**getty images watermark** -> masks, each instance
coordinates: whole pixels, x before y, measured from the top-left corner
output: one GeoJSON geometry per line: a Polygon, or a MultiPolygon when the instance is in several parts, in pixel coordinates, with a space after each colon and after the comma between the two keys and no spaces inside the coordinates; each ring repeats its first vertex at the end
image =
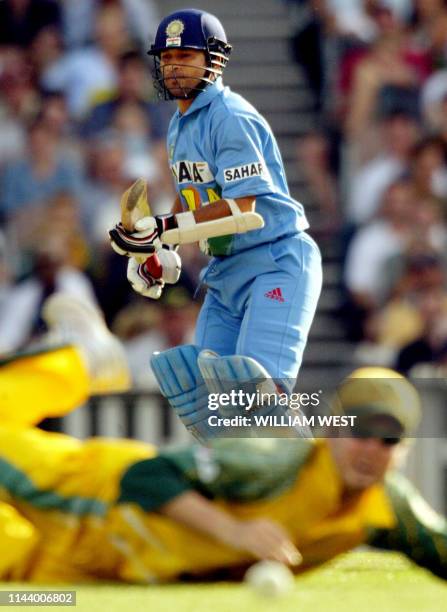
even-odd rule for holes
{"type": "Polygon", "coordinates": [[[322,391],[311,393],[266,393],[258,390],[251,393],[239,389],[224,393],[209,393],[208,398],[208,409],[213,412],[219,411],[219,414],[211,414],[208,418],[208,424],[212,427],[302,427],[353,427],[356,416],[329,414],[305,415],[302,410],[315,409],[320,406],[322,391]],[[265,408],[271,409],[267,414],[263,413],[265,408]],[[275,411],[275,407],[281,410],[275,411]],[[222,411],[227,415],[221,415],[222,411]]]}

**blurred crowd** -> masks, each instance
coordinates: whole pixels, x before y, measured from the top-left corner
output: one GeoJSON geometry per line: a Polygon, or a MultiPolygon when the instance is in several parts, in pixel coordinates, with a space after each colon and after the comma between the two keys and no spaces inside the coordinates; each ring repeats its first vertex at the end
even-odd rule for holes
{"type": "MultiPolygon", "coordinates": [[[[174,195],[165,148],[165,135],[173,104],[158,101],[153,88],[146,52],[160,18],[151,0],[5,0],[0,3],[0,355],[22,348],[45,332],[40,309],[47,296],[60,289],[100,306],[110,327],[125,341],[137,385],[153,387],[146,363],[151,351],[191,340],[198,303],[192,298],[204,260],[197,249],[182,248],[183,270],[180,284],[166,291],[160,303],[136,296],[126,281],[126,261],[109,249],[108,230],[118,220],[120,195],[139,176],[149,181],[151,207],[156,214],[168,211],[174,195]]],[[[298,142],[299,165],[318,210],[311,217],[320,234],[342,243],[345,300],[340,312],[350,339],[358,343],[355,360],[395,367],[406,374],[419,363],[447,364],[447,295],[446,290],[447,196],[447,0],[286,0],[296,27],[291,42],[291,55],[300,65],[313,95],[316,127],[298,142]]]]}
{"type": "Polygon", "coordinates": [[[166,293],[160,304],[137,296],[126,281],[126,262],[109,248],[108,231],[119,219],[121,195],[136,178],[145,176],[150,186],[150,202],[154,213],[167,212],[173,200],[173,188],[165,148],[165,136],[173,105],[158,100],[152,86],[150,67],[146,53],[160,19],[152,0],[5,0],[0,3],[0,354],[21,349],[46,331],[40,314],[42,304],[51,293],[62,291],[97,305],[104,311],[107,322],[126,344],[137,384],[152,386],[147,360],[154,347],[161,349],[189,340],[195,319],[192,295],[202,261],[195,251],[184,250],[182,283],[166,293]]]}
{"type": "Polygon", "coordinates": [[[447,226],[447,0],[289,0],[288,4],[295,17],[295,31],[291,42],[293,55],[301,67],[313,94],[318,129],[311,129],[298,145],[299,160],[318,210],[321,231],[341,241],[345,300],[340,312],[350,339],[359,343],[354,358],[361,363],[388,365],[406,374],[427,363],[445,373],[447,364],[447,294],[446,290],[447,226]]]}

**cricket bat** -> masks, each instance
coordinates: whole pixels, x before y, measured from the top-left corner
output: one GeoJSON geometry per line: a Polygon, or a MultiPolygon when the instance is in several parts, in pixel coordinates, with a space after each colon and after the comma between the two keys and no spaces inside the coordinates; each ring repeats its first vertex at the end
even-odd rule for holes
{"type": "MultiPolygon", "coordinates": [[[[125,230],[129,232],[134,232],[137,221],[146,216],[151,216],[152,214],[148,200],[147,193],[147,181],[139,177],[125,192],[122,197],[120,202],[121,214],[121,222],[125,230]]],[[[149,256],[140,256],[135,258],[142,264],[146,262],[146,270],[156,279],[161,278],[162,274],[162,267],[155,251],[154,254],[149,256]]]]}

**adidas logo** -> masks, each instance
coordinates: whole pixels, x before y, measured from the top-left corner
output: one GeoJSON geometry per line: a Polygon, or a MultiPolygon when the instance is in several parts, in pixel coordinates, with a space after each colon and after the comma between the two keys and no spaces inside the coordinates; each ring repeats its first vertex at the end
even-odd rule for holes
{"type": "Polygon", "coordinates": [[[285,302],[280,288],[278,287],[264,294],[267,298],[281,302],[285,302]]]}

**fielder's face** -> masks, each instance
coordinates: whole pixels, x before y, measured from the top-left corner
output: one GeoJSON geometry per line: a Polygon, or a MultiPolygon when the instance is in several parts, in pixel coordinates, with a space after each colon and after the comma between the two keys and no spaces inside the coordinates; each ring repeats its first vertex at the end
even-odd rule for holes
{"type": "Polygon", "coordinates": [[[391,463],[395,447],[378,438],[354,438],[334,438],[328,440],[336,466],[347,490],[360,491],[382,481],[391,463]]]}
{"type": "Polygon", "coordinates": [[[201,78],[205,75],[207,66],[205,53],[203,51],[191,49],[172,49],[162,51],[160,55],[160,67],[164,83],[170,94],[176,98],[187,97],[194,89],[198,88],[201,82],[201,78]]]}

